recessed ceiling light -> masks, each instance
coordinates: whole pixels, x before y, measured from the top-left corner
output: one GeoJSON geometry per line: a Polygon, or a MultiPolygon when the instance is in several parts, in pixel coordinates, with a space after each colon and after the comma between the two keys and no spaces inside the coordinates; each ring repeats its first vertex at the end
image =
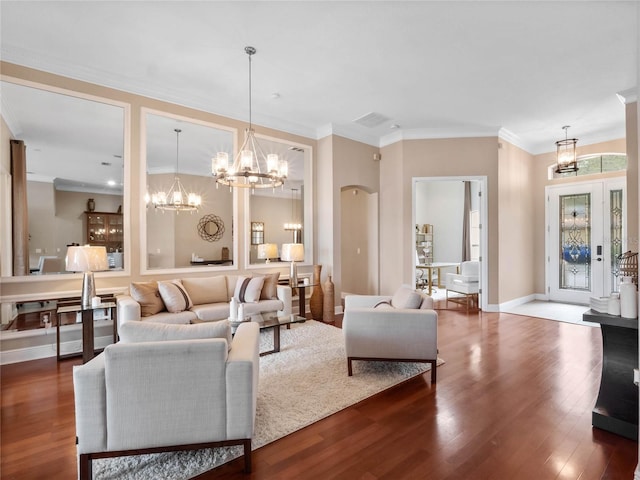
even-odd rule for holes
{"type": "Polygon", "coordinates": [[[281,96],[278,92],[274,92],[271,94],[271,98],[274,99],[279,99],[281,96]]]}
{"type": "Polygon", "coordinates": [[[400,125],[396,124],[391,124],[390,127],[390,129],[399,129],[400,127],[400,125]]]}
{"type": "Polygon", "coordinates": [[[110,180],[106,183],[110,186],[115,186],[116,184],[117,183],[113,180],[110,180]]]}

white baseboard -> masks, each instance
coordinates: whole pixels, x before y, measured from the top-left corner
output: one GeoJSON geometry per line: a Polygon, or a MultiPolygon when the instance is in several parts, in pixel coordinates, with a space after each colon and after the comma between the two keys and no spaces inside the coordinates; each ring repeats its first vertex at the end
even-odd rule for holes
{"type": "MultiPolygon", "coordinates": [[[[53,343],[38,346],[28,347],[12,350],[0,351],[0,365],[3,365],[40,359],[54,357],[57,355],[56,351],[55,334],[51,337],[54,339],[53,343]]],[[[63,354],[76,351],[81,352],[81,340],[72,340],[70,341],[61,342],[60,349],[63,354]]],[[[98,349],[105,347],[113,342],[113,338],[110,336],[95,337],[95,348],[98,349]]]]}

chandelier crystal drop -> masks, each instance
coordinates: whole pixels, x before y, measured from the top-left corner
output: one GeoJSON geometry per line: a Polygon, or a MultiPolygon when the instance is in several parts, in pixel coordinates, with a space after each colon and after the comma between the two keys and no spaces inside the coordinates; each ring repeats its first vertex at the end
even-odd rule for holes
{"type": "Polygon", "coordinates": [[[255,136],[252,124],[251,79],[251,56],[257,52],[254,47],[248,46],[244,48],[248,56],[249,64],[249,124],[245,132],[245,139],[232,164],[229,166],[229,156],[227,152],[219,152],[212,159],[212,174],[216,180],[216,185],[221,184],[231,188],[235,187],[256,189],[275,188],[283,185],[288,173],[288,164],[286,160],[280,159],[278,155],[273,153],[265,154],[255,136]]]}
{"type": "Polygon", "coordinates": [[[574,138],[570,139],[568,137],[568,129],[571,127],[567,125],[562,127],[565,132],[565,139],[556,142],[557,152],[557,164],[555,172],[558,173],[569,173],[578,171],[576,152],[576,146],[578,139],[574,138]]]}
{"type": "Polygon", "coordinates": [[[184,211],[193,213],[198,210],[201,205],[201,196],[195,193],[187,191],[182,184],[179,177],[179,139],[180,129],[173,129],[176,133],[176,172],[174,181],[168,192],[161,191],[154,193],[150,196],[146,195],[146,200],[151,202],[156,209],[162,211],[174,211],[177,213],[184,211]]]}

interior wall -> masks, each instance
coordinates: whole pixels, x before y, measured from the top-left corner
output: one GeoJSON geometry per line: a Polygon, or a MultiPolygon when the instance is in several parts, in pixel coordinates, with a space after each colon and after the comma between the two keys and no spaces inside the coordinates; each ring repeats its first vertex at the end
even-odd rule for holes
{"type": "MultiPolygon", "coordinates": [[[[254,197],[251,208],[251,222],[264,222],[264,243],[276,243],[279,255],[282,250],[282,243],[293,243],[293,232],[284,230],[284,223],[297,221],[301,221],[302,202],[299,198],[293,200],[281,197],[264,196],[254,197]],[[260,201],[255,201],[258,197],[260,201]]],[[[253,245],[251,248],[251,262],[264,262],[264,260],[257,260],[257,246],[253,245]]]]}
{"type": "Polygon", "coordinates": [[[84,213],[86,209],[88,198],[94,198],[96,205],[95,212],[111,212],[115,213],[122,204],[122,196],[55,190],[53,183],[28,181],[27,188],[29,219],[29,254],[30,268],[36,268],[41,255],[65,257],[67,245],[74,243],[83,244],[87,243],[84,213]]]}
{"type": "MultiPolygon", "coordinates": [[[[242,132],[246,126],[246,122],[233,119],[183,106],[88,83],[5,62],[0,62],[3,76],[76,92],[81,95],[91,95],[122,103],[129,106],[129,115],[125,120],[125,180],[130,193],[123,206],[126,216],[125,228],[129,228],[129,239],[132,251],[129,257],[129,273],[115,274],[96,274],[98,289],[110,290],[126,289],[132,281],[147,281],[150,277],[140,273],[146,259],[141,259],[138,253],[141,239],[140,226],[144,224],[143,217],[145,212],[144,197],[146,184],[142,179],[141,158],[142,144],[145,140],[142,136],[141,128],[142,122],[141,109],[146,108],[185,117],[204,122],[224,125],[242,132]]],[[[30,277],[18,277],[2,281],[2,298],[11,298],[31,296],[55,296],[57,292],[80,292],[81,284],[77,277],[70,275],[71,278],[43,279],[31,282],[30,277]]],[[[316,153],[317,140],[260,126],[254,125],[257,134],[311,146],[316,153]]],[[[244,204],[240,195],[238,225],[233,226],[241,242],[248,233],[244,231],[244,204]]],[[[237,254],[237,265],[240,270],[247,262],[242,248],[237,254]]],[[[315,197],[316,204],[330,203],[331,195],[325,200],[326,192],[322,192],[315,197]]],[[[175,273],[153,274],[153,278],[158,280],[175,278],[175,273]]],[[[203,276],[212,275],[211,269],[201,273],[185,274],[191,276],[203,276]]],[[[288,266],[273,267],[280,270],[283,275],[288,275],[288,266]]],[[[301,267],[301,271],[312,268],[301,267]]]]}
{"type": "MultiPolygon", "coordinates": [[[[578,181],[585,181],[588,177],[580,177],[557,179],[548,179],[548,168],[556,163],[556,150],[533,156],[532,176],[529,180],[532,186],[533,216],[533,257],[538,260],[533,263],[534,281],[534,293],[546,296],[546,276],[545,247],[546,235],[545,208],[546,204],[545,187],[551,185],[569,184],[578,181]]],[[[627,153],[627,139],[618,139],[611,141],[603,142],[587,145],[577,145],[577,156],[603,153],[627,153]]],[[[638,217],[638,203],[633,204],[627,196],[628,220],[638,217]]],[[[613,177],[620,176],[620,173],[602,174],[600,177],[613,177]]],[[[637,180],[634,187],[633,182],[630,183],[628,178],[627,188],[637,189],[637,180]]],[[[628,155],[628,162],[634,162],[633,158],[628,155]]],[[[634,163],[637,163],[637,155],[634,163]]]]}
{"type": "Polygon", "coordinates": [[[500,283],[499,298],[501,303],[535,294],[534,263],[544,260],[544,256],[538,257],[532,255],[534,248],[534,213],[533,186],[530,180],[533,174],[533,156],[527,152],[501,139],[498,152],[499,172],[499,254],[499,273],[500,283]]]}
{"type": "MultiPolygon", "coordinates": [[[[12,135],[4,119],[0,116],[0,225],[8,225],[11,221],[11,201],[12,197],[10,165],[10,142],[12,135]]],[[[12,274],[12,233],[7,229],[0,229],[0,276],[8,276],[12,274]]]]}
{"type": "Polygon", "coordinates": [[[331,274],[335,287],[335,305],[340,305],[343,290],[341,280],[345,273],[341,255],[342,228],[341,211],[341,192],[344,187],[355,185],[371,194],[377,192],[379,187],[379,162],[374,159],[374,154],[379,154],[379,148],[335,135],[330,140],[324,143],[325,150],[323,155],[319,157],[319,164],[326,160],[330,165],[323,165],[318,167],[325,173],[318,175],[318,189],[323,191],[325,195],[330,195],[331,202],[327,196],[324,201],[319,199],[316,205],[317,214],[323,217],[326,222],[325,227],[318,227],[318,247],[324,249],[330,264],[334,270],[323,268],[323,278],[331,274]],[[322,239],[323,235],[327,235],[327,239],[322,239]]]}
{"type": "Polygon", "coordinates": [[[433,224],[433,262],[450,262],[457,263],[462,261],[462,242],[464,198],[464,182],[457,180],[432,181],[416,182],[416,224],[433,224]]]}
{"type": "Polygon", "coordinates": [[[372,194],[358,187],[344,187],[341,193],[341,230],[342,234],[341,243],[341,283],[343,292],[366,295],[377,293],[376,289],[371,288],[377,276],[378,260],[377,243],[372,235],[375,230],[369,227],[377,224],[374,219],[377,214],[377,205],[371,201],[372,194]]]}
{"type": "MultiPolygon", "coordinates": [[[[385,179],[381,186],[380,198],[381,210],[380,214],[381,236],[381,294],[393,293],[399,284],[412,283],[414,256],[412,213],[412,182],[414,177],[486,176],[488,187],[487,197],[488,239],[488,301],[489,305],[498,303],[498,253],[499,249],[498,234],[498,137],[480,137],[478,138],[464,138],[409,140],[398,142],[382,149],[381,177],[385,179]]],[[[508,276],[507,278],[500,281],[510,281],[508,276]]]]}

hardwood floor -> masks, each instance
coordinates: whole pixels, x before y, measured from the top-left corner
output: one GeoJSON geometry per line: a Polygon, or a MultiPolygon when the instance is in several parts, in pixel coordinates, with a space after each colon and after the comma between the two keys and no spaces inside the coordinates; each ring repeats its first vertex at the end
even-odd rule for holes
{"type": "MultiPolygon", "coordinates": [[[[491,313],[471,314],[443,310],[439,312],[439,350],[446,363],[439,368],[437,385],[431,385],[426,374],[412,379],[253,452],[253,474],[244,476],[240,459],[201,475],[197,479],[432,479],[439,480],[470,479],[518,480],[573,479],[632,479],[638,456],[638,443],[591,427],[591,410],[598,392],[601,364],[600,329],[515,315],[491,313]]],[[[52,358],[1,367],[1,479],[70,479],[76,477],[74,412],[71,369],[80,360],[72,359],[58,363],[52,358]]]]}

